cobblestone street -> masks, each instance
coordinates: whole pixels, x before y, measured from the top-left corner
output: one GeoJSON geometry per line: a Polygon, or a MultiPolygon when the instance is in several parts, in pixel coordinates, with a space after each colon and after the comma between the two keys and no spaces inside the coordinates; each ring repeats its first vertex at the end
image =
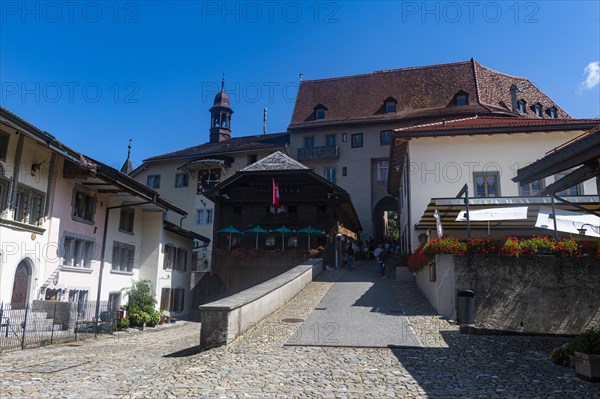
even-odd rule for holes
{"type": "MultiPolygon", "coordinates": [[[[576,378],[573,369],[556,366],[549,361],[549,351],[567,341],[559,338],[459,335],[456,327],[436,316],[412,283],[396,283],[395,288],[402,309],[425,349],[365,349],[318,347],[283,347],[299,324],[281,322],[287,318],[306,318],[342,271],[324,273],[292,300],[229,346],[198,353],[195,347],[199,342],[200,324],[180,322],[175,326],[142,333],[120,334],[91,341],[0,354],[1,398],[195,398],[200,397],[281,398],[303,397],[312,398],[456,398],[600,398],[600,384],[592,384],[576,378]]],[[[313,333],[319,334],[321,326],[314,326],[313,333]]]]}

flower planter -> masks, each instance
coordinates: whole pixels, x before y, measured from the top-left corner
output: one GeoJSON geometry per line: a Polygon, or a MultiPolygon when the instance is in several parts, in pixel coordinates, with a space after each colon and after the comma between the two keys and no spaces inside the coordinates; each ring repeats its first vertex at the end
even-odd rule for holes
{"type": "Polygon", "coordinates": [[[600,354],[586,354],[578,352],[574,352],[574,362],[577,376],[583,379],[594,382],[600,382],[600,354]]]}

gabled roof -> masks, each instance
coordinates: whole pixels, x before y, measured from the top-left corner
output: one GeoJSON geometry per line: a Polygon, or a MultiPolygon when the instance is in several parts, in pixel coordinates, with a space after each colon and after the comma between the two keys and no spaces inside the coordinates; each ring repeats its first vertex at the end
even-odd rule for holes
{"type": "Polygon", "coordinates": [[[20,132],[30,137],[39,143],[46,146],[52,151],[62,156],[69,162],[76,165],[80,165],[83,162],[89,165],[81,169],[94,169],[94,178],[110,183],[114,188],[120,192],[126,192],[132,195],[146,200],[162,209],[174,211],[182,215],[187,215],[186,211],[161,197],[156,191],[125,174],[111,167],[75,151],[59,141],[52,135],[36,127],[4,108],[0,106],[0,121],[16,128],[20,132]]]}
{"type": "Polygon", "coordinates": [[[473,116],[475,117],[461,118],[447,121],[424,124],[395,130],[390,147],[390,167],[388,183],[388,193],[398,197],[401,177],[405,166],[405,158],[409,140],[413,138],[470,135],[481,135],[504,134],[562,131],[583,131],[591,129],[600,124],[600,119],[544,119],[540,118],[530,119],[483,116],[473,116]]]}
{"type": "Polygon", "coordinates": [[[463,134],[472,135],[480,132],[485,134],[498,133],[521,132],[559,130],[583,130],[588,129],[600,123],[600,119],[559,119],[553,118],[549,119],[537,118],[514,118],[487,116],[475,116],[430,123],[407,127],[394,130],[395,137],[414,137],[429,136],[452,135],[459,135],[463,134]]]}
{"type": "Polygon", "coordinates": [[[285,147],[289,142],[289,133],[273,133],[271,134],[259,135],[253,136],[235,137],[219,142],[207,143],[156,156],[144,160],[144,163],[153,161],[157,161],[170,159],[194,157],[207,155],[226,154],[235,152],[256,150],[260,149],[285,147]]]}
{"type": "Polygon", "coordinates": [[[568,114],[557,105],[528,79],[504,74],[485,67],[472,59],[470,61],[446,64],[381,71],[368,74],[327,79],[301,81],[289,129],[293,130],[328,125],[373,122],[385,122],[418,118],[434,118],[466,115],[499,113],[509,116],[525,116],[512,110],[511,88],[513,84],[523,91],[516,96],[530,104],[540,102],[545,109],[556,105],[558,118],[569,118],[568,114]],[[464,106],[455,106],[451,104],[455,94],[462,90],[469,94],[469,104],[464,106]],[[314,108],[319,103],[329,108],[325,119],[315,120],[314,108]],[[384,101],[391,96],[398,101],[395,113],[385,113],[384,101]]]}
{"type": "Polygon", "coordinates": [[[279,151],[274,153],[242,169],[243,172],[252,171],[262,171],[271,170],[275,171],[286,170],[298,170],[309,169],[308,167],[293,159],[287,155],[279,151]]]}

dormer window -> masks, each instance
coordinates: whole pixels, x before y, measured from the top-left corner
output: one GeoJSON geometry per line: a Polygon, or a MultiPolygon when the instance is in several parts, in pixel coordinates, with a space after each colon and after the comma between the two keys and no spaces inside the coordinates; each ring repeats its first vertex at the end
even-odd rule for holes
{"type": "Polygon", "coordinates": [[[451,104],[455,105],[456,106],[465,106],[469,104],[468,99],[468,93],[462,90],[461,90],[455,94],[453,100],[451,104]]]}
{"type": "Polygon", "coordinates": [[[388,97],[384,102],[385,106],[385,112],[388,113],[394,113],[396,112],[397,100],[392,97],[388,97]]]}
{"type": "Polygon", "coordinates": [[[533,109],[535,116],[539,117],[543,117],[542,110],[542,106],[540,103],[536,103],[533,107],[533,109]]]}
{"type": "Polygon", "coordinates": [[[518,109],[520,113],[527,113],[526,106],[526,101],[524,100],[519,100],[518,103],[518,109]]]}
{"type": "Polygon", "coordinates": [[[558,118],[557,108],[554,106],[550,106],[546,111],[550,118],[558,118]]]}
{"type": "Polygon", "coordinates": [[[327,108],[321,104],[319,104],[314,108],[315,114],[315,118],[316,120],[320,120],[325,119],[327,108]]]}

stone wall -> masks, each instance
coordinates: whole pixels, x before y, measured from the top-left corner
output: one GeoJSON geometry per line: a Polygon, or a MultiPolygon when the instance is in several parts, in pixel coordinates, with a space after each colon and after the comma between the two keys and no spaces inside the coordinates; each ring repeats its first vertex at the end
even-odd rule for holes
{"type": "Polygon", "coordinates": [[[32,311],[46,312],[48,320],[54,318],[54,324],[62,325],[62,330],[74,331],[77,317],[77,303],[52,301],[34,300],[32,306],[32,311]]]}
{"type": "Polygon", "coordinates": [[[567,334],[576,334],[584,329],[592,327],[600,328],[600,261],[592,258],[560,258],[552,255],[529,257],[518,259],[482,256],[445,256],[437,256],[437,286],[438,304],[433,307],[447,310],[450,303],[454,305],[458,291],[469,289],[475,292],[476,326],[482,328],[534,333],[567,334]]]}

